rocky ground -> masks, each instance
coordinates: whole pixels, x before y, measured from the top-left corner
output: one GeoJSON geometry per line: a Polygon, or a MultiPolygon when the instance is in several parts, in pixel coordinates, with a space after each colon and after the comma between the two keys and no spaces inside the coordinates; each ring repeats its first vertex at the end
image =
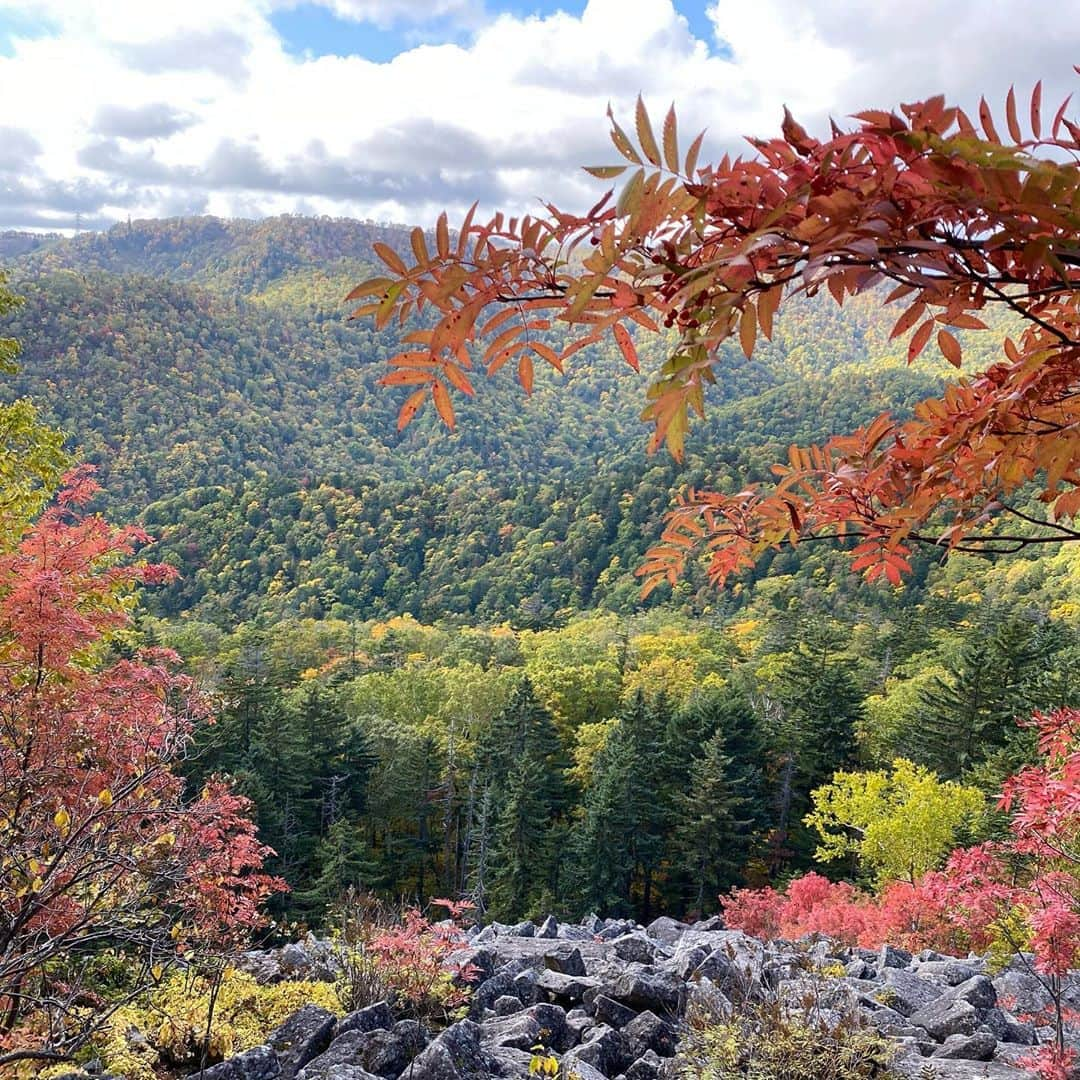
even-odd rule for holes
{"type": "MultiPolygon", "coordinates": [[[[560,1060],[563,1077],[575,1074],[583,1080],[665,1080],[674,1076],[673,1059],[687,1007],[706,1006],[722,1014],[744,1002],[772,997],[805,1008],[807,1000],[825,1016],[855,1011],[899,1045],[894,1075],[922,1079],[958,1077],[1018,1078],[1030,1075],[1014,1063],[1050,1033],[1021,1018],[1048,1004],[1047,994],[1021,958],[991,977],[982,958],[957,959],[926,951],[918,956],[887,946],[877,952],[838,946],[827,942],[763,944],[714,920],[690,926],[663,917],[644,928],[628,922],[593,918],[580,925],[526,923],[473,930],[455,961],[472,963],[477,970],[469,1016],[435,1035],[413,1020],[399,1019],[386,1004],[376,1004],[339,1019],[314,1005],[299,1011],[260,1046],[206,1071],[204,1080],[478,1080],[483,1077],[527,1077],[536,1046],[544,1046],[560,1060]]],[[[262,979],[316,976],[327,961],[317,942],[268,953],[248,954],[245,965],[262,979]]],[[[1080,1006],[1079,975],[1066,990],[1073,1007],[1080,1006]]]]}

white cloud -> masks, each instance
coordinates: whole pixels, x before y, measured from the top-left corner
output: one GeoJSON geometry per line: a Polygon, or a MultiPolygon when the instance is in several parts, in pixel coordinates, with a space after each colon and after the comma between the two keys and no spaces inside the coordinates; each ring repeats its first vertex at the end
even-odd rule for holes
{"type": "MultiPolygon", "coordinates": [[[[614,159],[603,114],[608,101],[627,119],[639,90],[657,115],[675,100],[684,133],[708,126],[711,151],[739,148],[741,135],[774,133],[784,103],[809,127],[869,105],[886,106],[939,91],[971,108],[982,91],[999,103],[1010,81],[1027,90],[1038,77],[1047,79],[1046,100],[1056,105],[1076,80],[1071,65],[1080,55],[1080,0],[1057,2],[1050,33],[1026,0],[909,0],[902,10],[870,0],[718,0],[710,14],[730,57],[694,37],[670,0],[590,0],[582,16],[489,17],[474,27],[467,45],[420,45],[381,65],[356,57],[295,57],[286,51],[270,23],[272,11],[294,0],[0,0],[0,9],[47,21],[53,32],[15,41],[12,57],[0,57],[0,98],[10,103],[5,160],[25,154],[18,181],[0,189],[0,226],[70,226],[77,211],[88,221],[192,211],[256,214],[295,210],[428,222],[446,204],[457,212],[477,194],[487,207],[535,208],[537,196],[580,206],[598,190],[576,167],[614,159]]],[[[475,0],[322,0],[339,16],[386,25],[445,17],[467,22],[483,9],[475,0]]]]}

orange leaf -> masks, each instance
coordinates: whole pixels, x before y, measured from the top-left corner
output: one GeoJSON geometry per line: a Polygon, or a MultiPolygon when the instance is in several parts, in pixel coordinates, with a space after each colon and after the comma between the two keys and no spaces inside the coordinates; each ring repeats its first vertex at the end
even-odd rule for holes
{"type": "Polygon", "coordinates": [[[938,331],[937,340],[940,350],[949,363],[958,368],[961,366],[962,356],[961,347],[955,336],[945,329],[938,331]]]}
{"type": "Polygon", "coordinates": [[[410,423],[426,399],[429,392],[427,388],[423,388],[412,393],[403,404],[398,416],[397,429],[400,432],[410,423]]]}
{"type": "Polygon", "coordinates": [[[636,127],[639,143],[648,160],[653,164],[657,166],[661,165],[661,159],[659,150],[647,111],[641,96],[639,95],[637,101],[635,115],[636,127]]]}
{"type": "Polygon", "coordinates": [[[1042,85],[1040,80],[1034,86],[1031,98],[1030,109],[1030,120],[1033,133],[1036,138],[1041,137],[1041,99],[1042,85]]]}
{"type": "Polygon", "coordinates": [[[753,352],[756,336],[757,316],[753,305],[748,302],[740,317],[739,331],[740,341],[743,351],[747,358],[751,358],[753,352]]]}
{"type": "Polygon", "coordinates": [[[910,364],[921,354],[929,340],[935,321],[931,318],[922,323],[913,336],[908,346],[907,361],[910,364]]]}
{"type": "Polygon", "coordinates": [[[663,145],[665,162],[669,170],[674,173],[678,173],[680,164],[679,157],[677,131],[677,120],[673,104],[665,117],[663,128],[663,145]]]}
{"type": "Polygon", "coordinates": [[[463,371],[456,365],[452,363],[446,363],[442,368],[443,373],[447,380],[458,390],[470,396],[474,396],[475,392],[473,387],[470,381],[463,371]]]}
{"type": "Polygon", "coordinates": [[[431,380],[431,375],[429,371],[406,368],[393,371],[383,376],[378,380],[379,385],[386,386],[424,384],[429,384],[431,380]]]}
{"type": "Polygon", "coordinates": [[[413,252],[418,264],[426,267],[430,262],[430,258],[428,253],[422,228],[416,227],[411,231],[410,240],[413,252]]]}
{"type": "Polygon", "coordinates": [[[625,360],[634,371],[640,372],[640,362],[631,336],[622,323],[616,323],[613,327],[613,334],[625,360]]]}
{"type": "Polygon", "coordinates": [[[893,328],[890,334],[890,340],[894,339],[909,330],[919,319],[924,313],[926,309],[926,304],[922,302],[918,302],[908,308],[899,318],[893,328]]]}
{"type": "Polygon", "coordinates": [[[432,389],[433,399],[439,415],[445,424],[452,432],[455,428],[455,418],[451,399],[445,385],[437,379],[433,382],[432,389]]]}
{"type": "Polygon", "coordinates": [[[386,244],[378,241],[373,244],[373,249],[382,261],[398,274],[403,275],[407,274],[407,267],[398,254],[386,244]]]}
{"type": "Polygon", "coordinates": [[[1006,119],[1010,135],[1017,144],[1022,141],[1022,133],[1018,121],[1014,88],[1010,87],[1006,100],[1006,119]]]}
{"type": "Polygon", "coordinates": [[[450,249],[448,223],[447,220],[447,215],[444,210],[438,217],[436,228],[436,235],[437,247],[440,258],[445,259],[449,257],[450,249]]]}
{"type": "Polygon", "coordinates": [[[531,395],[533,390],[534,378],[534,369],[532,360],[530,356],[526,354],[520,357],[518,365],[518,378],[525,391],[526,395],[531,395]]]}
{"type": "Polygon", "coordinates": [[[583,167],[585,172],[598,179],[613,179],[619,176],[626,170],[627,166],[623,165],[621,166],[587,166],[583,167]]]}

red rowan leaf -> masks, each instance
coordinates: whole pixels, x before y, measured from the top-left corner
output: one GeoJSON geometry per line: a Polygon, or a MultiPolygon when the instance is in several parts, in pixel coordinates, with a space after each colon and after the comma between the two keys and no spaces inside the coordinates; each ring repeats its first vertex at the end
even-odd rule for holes
{"type": "Polygon", "coordinates": [[[616,148],[621,155],[633,164],[641,165],[642,161],[624,131],[615,120],[612,110],[609,104],[608,109],[608,116],[611,126],[610,136],[616,148]]]}
{"type": "Polygon", "coordinates": [[[985,98],[980,98],[979,110],[980,120],[982,126],[988,140],[997,143],[1001,142],[1000,138],[993,123],[991,110],[985,98]]]}
{"type": "Polygon", "coordinates": [[[922,352],[928,342],[934,326],[934,320],[931,318],[922,323],[913,336],[909,344],[907,354],[907,363],[912,363],[922,352]]]}
{"type": "Polygon", "coordinates": [[[615,339],[626,362],[635,372],[640,371],[640,362],[631,335],[621,323],[616,323],[612,328],[615,339]]]}
{"type": "Polygon", "coordinates": [[[915,324],[925,313],[926,305],[921,301],[914,304],[905,311],[896,322],[890,334],[890,340],[897,338],[912,328],[915,324]]]}
{"type": "Polygon", "coordinates": [[[1018,120],[1014,88],[1010,86],[1006,99],[1006,116],[1007,126],[1011,137],[1015,143],[1020,143],[1023,137],[1018,120]]]}
{"type": "Polygon", "coordinates": [[[1035,83],[1032,93],[1030,107],[1030,119],[1032,131],[1036,139],[1041,138],[1041,99],[1042,85],[1041,80],[1035,83]]]}

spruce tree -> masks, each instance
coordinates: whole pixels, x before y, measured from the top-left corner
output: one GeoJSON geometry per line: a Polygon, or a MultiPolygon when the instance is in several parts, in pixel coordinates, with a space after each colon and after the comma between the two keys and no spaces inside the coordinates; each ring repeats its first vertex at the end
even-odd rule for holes
{"type": "Polygon", "coordinates": [[[676,797],[680,820],[674,834],[674,848],[681,867],[693,888],[686,899],[699,914],[716,903],[717,896],[738,881],[749,850],[754,814],[744,778],[738,777],[734,759],[728,754],[725,733],[721,730],[711,737],[691,766],[689,789],[676,797]]]}

